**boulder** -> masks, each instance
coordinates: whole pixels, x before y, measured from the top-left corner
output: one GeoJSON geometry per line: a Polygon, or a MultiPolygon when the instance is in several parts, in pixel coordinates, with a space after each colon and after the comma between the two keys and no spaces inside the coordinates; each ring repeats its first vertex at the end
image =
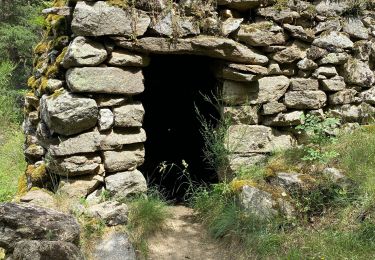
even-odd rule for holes
{"type": "Polygon", "coordinates": [[[46,191],[46,190],[41,189],[37,189],[35,190],[31,190],[21,197],[20,198],[20,202],[27,203],[37,206],[48,208],[55,208],[56,206],[55,200],[51,193],[46,191]]]}
{"type": "Polygon", "coordinates": [[[308,45],[297,40],[287,45],[287,48],[272,55],[272,59],[279,63],[283,64],[284,63],[291,63],[298,60],[302,59],[306,57],[306,52],[308,48],[308,45]]]}
{"type": "Polygon", "coordinates": [[[284,149],[292,147],[295,141],[291,134],[287,133],[282,133],[270,127],[258,125],[233,125],[229,127],[226,143],[228,149],[231,153],[238,154],[261,153],[268,153],[280,149],[284,149]]]}
{"type": "Polygon", "coordinates": [[[45,152],[44,148],[42,146],[34,144],[29,145],[24,151],[24,153],[26,157],[27,158],[34,161],[41,159],[44,156],[45,152]]]}
{"type": "Polygon", "coordinates": [[[329,52],[325,49],[317,47],[318,46],[311,45],[309,49],[307,51],[306,56],[307,58],[315,61],[316,60],[326,56],[328,53],[329,52]]]}
{"type": "Polygon", "coordinates": [[[319,86],[319,84],[318,80],[313,79],[299,78],[292,78],[291,81],[290,86],[290,90],[295,91],[314,90],[318,90],[319,86]]]}
{"type": "Polygon", "coordinates": [[[372,86],[375,82],[375,79],[374,72],[369,68],[368,64],[364,62],[357,59],[351,58],[344,64],[343,69],[343,74],[346,83],[353,84],[363,87],[367,87],[368,88],[372,86]]]}
{"type": "Polygon", "coordinates": [[[330,78],[334,77],[339,75],[338,74],[335,66],[322,66],[318,68],[317,68],[312,75],[314,78],[323,79],[330,78]]]}
{"type": "Polygon", "coordinates": [[[115,66],[124,66],[124,67],[128,66],[133,67],[145,67],[149,65],[150,60],[148,56],[137,54],[124,50],[116,50],[118,51],[113,51],[109,60],[108,59],[108,64],[115,66]]]}
{"type": "Polygon", "coordinates": [[[134,103],[123,105],[119,107],[114,108],[113,113],[114,113],[115,125],[117,127],[141,127],[143,122],[144,113],[145,113],[143,106],[141,102],[134,102],[134,103]]]}
{"type": "Polygon", "coordinates": [[[344,79],[341,77],[334,77],[336,78],[322,80],[321,82],[321,86],[323,90],[328,91],[338,91],[343,90],[347,87],[346,86],[344,79]]]}
{"type": "Polygon", "coordinates": [[[231,123],[236,124],[247,124],[251,125],[260,123],[259,122],[259,115],[258,110],[260,109],[256,106],[248,106],[245,105],[241,106],[225,106],[224,109],[224,116],[225,118],[229,118],[231,123]]]}
{"type": "Polygon", "coordinates": [[[199,24],[195,21],[193,17],[181,16],[177,16],[171,11],[159,14],[155,19],[155,22],[150,25],[150,28],[152,32],[163,37],[180,37],[196,35],[200,34],[199,24]]]}
{"type": "Polygon", "coordinates": [[[107,52],[103,44],[100,43],[81,36],[78,36],[71,42],[67,50],[63,60],[62,65],[66,68],[75,67],[92,66],[96,66],[104,62],[107,58],[107,52]]]}
{"type": "Polygon", "coordinates": [[[323,57],[318,61],[318,64],[321,65],[330,64],[339,65],[343,64],[348,60],[349,56],[347,53],[343,52],[341,53],[329,53],[323,57]]]}
{"type": "Polygon", "coordinates": [[[95,259],[99,259],[124,260],[136,260],[136,256],[135,251],[126,233],[120,232],[113,232],[100,240],[95,246],[93,250],[93,255],[95,259]]]}
{"type": "Polygon", "coordinates": [[[318,0],[314,2],[316,11],[319,15],[330,17],[337,17],[337,16],[342,14],[348,7],[348,2],[346,1],[325,0],[324,0],[318,0]]]}
{"type": "Polygon", "coordinates": [[[277,216],[278,213],[275,207],[277,204],[270,193],[263,191],[255,187],[248,186],[244,186],[239,196],[240,203],[246,211],[257,216],[262,219],[269,219],[277,216]]]}
{"type": "Polygon", "coordinates": [[[223,21],[222,20],[221,28],[221,32],[223,36],[227,36],[238,29],[240,26],[244,19],[242,18],[228,18],[223,21]]]}
{"type": "Polygon", "coordinates": [[[63,93],[50,96],[44,95],[41,99],[41,117],[48,127],[51,133],[56,133],[67,136],[77,134],[94,127],[96,124],[98,116],[98,109],[95,100],[82,96],[69,93],[65,91],[63,93]]]}
{"type": "Polygon", "coordinates": [[[134,36],[142,36],[146,31],[151,21],[149,16],[143,11],[138,11],[133,12],[130,10],[124,10],[118,7],[112,6],[108,3],[104,1],[91,2],[79,1],[76,6],[73,15],[71,26],[73,33],[78,36],[96,36],[115,35],[131,37],[134,36]]]}
{"type": "Polygon", "coordinates": [[[276,102],[278,101],[275,101],[271,102],[263,104],[263,109],[262,114],[264,115],[268,115],[277,114],[277,113],[286,111],[286,106],[282,103],[276,102]]]}
{"type": "Polygon", "coordinates": [[[251,48],[236,42],[233,40],[221,37],[199,35],[195,37],[187,38],[179,38],[171,43],[170,39],[158,37],[148,37],[142,38],[136,41],[130,41],[124,38],[115,38],[116,44],[120,47],[130,50],[148,53],[165,54],[180,54],[201,55],[236,62],[250,64],[265,64],[268,62],[268,58],[257,51],[251,48]]]}
{"type": "Polygon", "coordinates": [[[297,63],[297,67],[301,70],[308,71],[316,69],[318,66],[314,61],[306,58],[305,58],[301,60],[297,63]]]}
{"type": "Polygon", "coordinates": [[[294,126],[302,124],[303,122],[302,116],[304,115],[304,111],[292,111],[294,112],[280,113],[276,115],[267,117],[263,119],[262,124],[268,126],[294,126]]]}
{"type": "Polygon", "coordinates": [[[225,175],[227,176],[222,176],[220,175],[220,171],[218,172],[219,176],[219,179],[223,181],[229,181],[236,176],[233,174],[237,172],[242,169],[240,168],[246,167],[244,168],[254,165],[258,164],[265,161],[268,157],[266,154],[252,153],[248,153],[250,154],[231,154],[229,157],[229,171],[230,169],[232,175],[231,176],[225,175]]]}
{"type": "Polygon", "coordinates": [[[355,102],[356,100],[355,95],[356,97],[357,91],[353,89],[345,89],[343,90],[342,90],[330,95],[329,96],[328,101],[329,99],[329,104],[333,105],[337,105],[348,104],[355,102]]]}
{"type": "Polygon", "coordinates": [[[103,202],[89,207],[85,212],[88,216],[101,219],[102,220],[109,226],[114,226],[124,224],[126,224],[128,220],[128,209],[127,205],[120,203],[116,201],[107,201],[103,202]]]}
{"type": "Polygon", "coordinates": [[[361,20],[361,19],[354,17],[349,17],[345,19],[344,20],[343,27],[343,31],[347,33],[352,37],[358,39],[368,39],[369,37],[367,28],[364,25],[361,20]]]}
{"type": "Polygon", "coordinates": [[[11,258],[13,260],[44,260],[48,259],[61,260],[83,260],[85,259],[83,255],[77,246],[71,243],[62,241],[35,240],[24,240],[17,243],[11,258]]]}
{"type": "Polygon", "coordinates": [[[280,45],[284,45],[287,39],[288,39],[287,35],[283,32],[282,28],[276,25],[271,22],[265,21],[267,22],[261,22],[249,24],[245,24],[241,25],[239,30],[237,33],[238,40],[248,45],[253,46],[259,46],[280,45]]]}
{"type": "Polygon", "coordinates": [[[78,200],[82,198],[84,198],[89,194],[93,192],[103,181],[103,177],[98,175],[86,175],[88,176],[83,176],[67,178],[61,178],[59,186],[57,192],[66,196],[67,196],[72,199],[78,200]]]}
{"type": "Polygon", "coordinates": [[[269,102],[276,101],[283,96],[289,86],[289,79],[284,76],[275,76],[271,77],[264,77],[253,83],[243,83],[231,81],[224,81],[223,88],[223,101],[228,104],[237,105],[246,103],[255,105],[269,102]]]}
{"type": "Polygon", "coordinates": [[[287,23],[292,24],[294,20],[300,17],[299,13],[295,11],[293,11],[289,8],[284,8],[281,10],[276,9],[278,8],[271,7],[267,7],[265,8],[261,8],[257,9],[257,14],[264,17],[268,18],[276,22],[281,23],[287,23]]]}
{"type": "Polygon", "coordinates": [[[140,143],[142,143],[146,141],[146,134],[144,130],[142,129],[128,128],[124,128],[122,129],[112,129],[109,133],[105,134],[102,135],[100,141],[100,149],[103,150],[120,150],[126,145],[140,143]]]}
{"type": "Polygon", "coordinates": [[[317,23],[319,24],[314,28],[315,33],[318,34],[325,31],[337,31],[337,32],[341,31],[342,28],[341,21],[332,17],[334,19],[329,19],[325,21],[321,22],[317,23]]]}
{"type": "Polygon", "coordinates": [[[84,67],[82,68],[73,68],[68,70],[66,74],[66,78],[69,89],[73,92],[80,92],[112,94],[134,95],[142,93],[144,90],[144,86],[143,82],[144,78],[141,69],[133,68],[124,69],[112,67],[84,67]]]}
{"type": "Polygon", "coordinates": [[[271,180],[271,183],[274,185],[280,186],[287,190],[292,191],[301,188],[303,184],[302,180],[299,178],[304,175],[297,173],[292,173],[278,172],[275,177],[271,180]]]}
{"type": "Polygon", "coordinates": [[[284,24],[283,26],[292,36],[294,38],[304,41],[308,42],[312,42],[314,40],[315,36],[313,31],[308,29],[305,30],[302,26],[298,26],[289,24],[284,24]]]}
{"type": "Polygon", "coordinates": [[[57,156],[56,158],[49,156],[47,162],[47,167],[49,171],[57,175],[69,177],[83,175],[94,175],[99,173],[100,168],[101,160],[100,156],[95,155],[91,154],[87,154],[83,155],[79,155],[62,158],[57,156]]]}
{"type": "Polygon", "coordinates": [[[143,164],[145,155],[145,151],[144,150],[143,145],[132,145],[134,146],[124,148],[127,150],[119,151],[103,151],[104,167],[107,172],[114,172],[134,170],[137,167],[143,164]]]}
{"type": "Polygon", "coordinates": [[[303,109],[318,109],[326,105],[327,98],[326,94],[322,91],[318,90],[316,91],[288,91],[285,95],[284,103],[288,108],[303,109]]]}
{"type": "Polygon", "coordinates": [[[329,31],[323,33],[313,41],[313,45],[332,51],[340,49],[349,49],[353,48],[354,44],[353,43],[345,33],[338,32],[334,31],[329,31]]]}
{"type": "Polygon", "coordinates": [[[72,243],[78,246],[80,234],[80,228],[78,223],[75,218],[69,215],[50,209],[43,208],[27,204],[3,203],[0,206],[0,247],[4,248],[7,252],[12,252],[20,240],[43,240],[48,239],[55,241],[63,241],[72,243]]]}
{"type": "Polygon", "coordinates": [[[103,131],[111,129],[114,124],[114,116],[111,109],[105,108],[103,108],[99,110],[99,116],[98,127],[99,131],[103,131]]]}
{"type": "Polygon", "coordinates": [[[143,193],[147,191],[147,184],[145,179],[141,172],[137,170],[131,171],[119,172],[112,175],[106,177],[105,180],[106,187],[110,195],[117,199],[124,199],[130,196],[143,193]]]}

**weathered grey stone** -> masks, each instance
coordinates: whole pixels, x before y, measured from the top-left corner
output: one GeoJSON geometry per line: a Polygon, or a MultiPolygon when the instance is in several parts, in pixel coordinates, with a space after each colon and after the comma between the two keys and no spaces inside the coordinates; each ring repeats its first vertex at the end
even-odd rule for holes
{"type": "Polygon", "coordinates": [[[113,126],[114,122],[114,116],[111,110],[107,108],[103,108],[99,110],[99,116],[98,127],[99,131],[103,131],[108,130],[113,126]]]}
{"type": "Polygon", "coordinates": [[[280,172],[275,174],[277,175],[272,179],[271,183],[275,185],[281,186],[287,190],[292,190],[300,188],[303,184],[302,180],[299,178],[303,175],[302,174],[296,173],[290,173],[280,172]]]}
{"type": "Polygon", "coordinates": [[[141,102],[134,102],[136,103],[128,104],[114,108],[114,112],[113,110],[115,121],[115,126],[120,127],[141,127],[142,125],[144,114],[145,112],[143,106],[141,102]]]}
{"type": "Polygon", "coordinates": [[[326,79],[321,81],[321,86],[323,90],[328,91],[339,91],[345,89],[346,85],[342,77],[336,77],[338,78],[326,79]]]}
{"type": "Polygon", "coordinates": [[[274,101],[272,102],[268,102],[270,103],[263,104],[263,109],[262,114],[264,115],[268,115],[277,114],[277,113],[286,111],[286,106],[282,103],[276,102],[278,101],[274,101]]]}
{"type": "Polygon", "coordinates": [[[24,155],[25,153],[26,158],[33,160],[36,160],[41,158],[45,153],[45,151],[43,147],[39,145],[34,144],[30,144],[24,151],[24,155]]]}
{"type": "Polygon", "coordinates": [[[322,79],[330,78],[334,77],[338,75],[336,68],[337,67],[331,66],[324,66],[317,68],[314,72],[312,76],[315,78],[322,79]]]}
{"type": "Polygon", "coordinates": [[[182,39],[181,38],[177,39],[172,43],[169,39],[157,37],[147,37],[137,40],[137,42],[127,40],[123,38],[116,38],[116,44],[119,46],[130,50],[149,53],[166,54],[183,54],[202,55],[215,58],[218,58],[230,61],[251,64],[265,64],[268,62],[268,58],[252,48],[245,46],[230,39],[218,37],[201,35],[194,37],[182,39]]]}
{"type": "Polygon", "coordinates": [[[281,51],[277,52],[273,55],[272,54],[272,59],[280,63],[291,63],[297,60],[298,60],[302,59],[306,57],[306,52],[309,46],[305,44],[296,40],[290,44],[286,45],[289,46],[285,49],[281,51]]]}
{"type": "Polygon", "coordinates": [[[294,112],[280,113],[274,116],[265,117],[262,122],[263,125],[270,126],[293,126],[302,124],[303,120],[302,121],[302,116],[304,115],[303,111],[292,111],[294,112]]]}
{"type": "Polygon", "coordinates": [[[53,156],[63,156],[76,154],[83,153],[91,153],[99,150],[101,142],[101,136],[98,131],[83,133],[73,137],[68,138],[64,137],[60,137],[59,140],[54,140],[58,143],[54,143],[49,146],[49,153],[53,156]]]}
{"type": "Polygon", "coordinates": [[[229,68],[223,68],[222,72],[219,72],[218,75],[219,79],[220,77],[227,80],[229,80],[243,82],[251,82],[256,81],[261,77],[258,75],[253,74],[246,72],[244,72],[229,68]]]}
{"type": "Polygon", "coordinates": [[[326,49],[320,48],[316,46],[312,45],[307,51],[306,57],[309,59],[314,60],[314,61],[320,58],[325,57],[328,53],[328,51],[326,49]]]}
{"type": "Polygon", "coordinates": [[[71,42],[67,50],[63,60],[62,65],[66,68],[74,67],[91,66],[95,66],[100,64],[107,59],[107,52],[103,44],[100,43],[81,36],[78,36],[71,42]]]}
{"type": "Polygon", "coordinates": [[[27,203],[37,206],[48,208],[54,208],[56,205],[54,198],[51,194],[52,193],[45,191],[47,190],[40,189],[36,189],[38,190],[31,190],[29,191],[24,195],[20,198],[20,202],[27,203]]]}
{"type": "Polygon", "coordinates": [[[251,104],[258,104],[276,101],[283,96],[287,89],[289,85],[289,79],[284,76],[277,76],[273,77],[267,77],[261,78],[258,82],[252,83],[242,83],[230,81],[224,81],[223,90],[223,99],[225,103],[232,104],[242,104],[246,103],[251,104]]]}
{"type": "Polygon", "coordinates": [[[99,168],[101,161],[100,156],[94,155],[85,154],[84,156],[80,155],[63,158],[54,158],[49,156],[46,165],[49,170],[53,173],[62,176],[68,176],[89,175],[98,174],[99,168]]]}
{"type": "Polygon", "coordinates": [[[317,90],[319,91],[290,91],[285,94],[285,98],[284,103],[288,108],[303,109],[318,109],[322,107],[326,104],[327,98],[326,94],[322,91],[317,90]]]}
{"type": "Polygon", "coordinates": [[[132,170],[134,171],[119,172],[115,174],[109,176],[105,178],[105,182],[107,190],[109,191],[110,195],[117,199],[123,199],[128,197],[132,195],[143,193],[147,191],[147,186],[146,181],[144,177],[141,172],[137,170],[132,170]]]}
{"type": "Polygon", "coordinates": [[[47,82],[46,89],[49,93],[53,93],[57,90],[63,87],[64,85],[64,81],[56,79],[48,79],[47,82]]]}
{"type": "Polygon", "coordinates": [[[345,175],[339,169],[331,167],[328,167],[324,169],[322,173],[329,178],[334,182],[338,183],[339,182],[346,181],[347,179],[345,175]]]}
{"type": "Polygon", "coordinates": [[[224,5],[229,8],[233,9],[242,10],[242,11],[254,8],[259,6],[260,5],[260,1],[258,0],[218,0],[217,3],[217,5],[224,5]]]}
{"type": "Polygon", "coordinates": [[[12,252],[18,242],[22,240],[42,240],[51,237],[51,240],[59,240],[73,243],[77,245],[79,241],[80,230],[78,222],[71,216],[54,210],[39,207],[27,204],[3,203],[0,206],[0,247],[4,248],[7,252],[12,252]]]}
{"type": "Polygon", "coordinates": [[[313,70],[317,68],[318,66],[314,61],[306,58],[305,58],[301,60],[297,63],[297,67],[302,70],[313,70]]]}
{"type": "Polygon", "coordinates": [[[110,67],[84,67],[82,68],[73,68],[68,70],[66,74],[66,78],[69,89],[73,92],[105,93],[110,94],[118,94],[133,95],[142,93],[144,90],[144,86],[143,82],[144,78],[140,69],[133,68],[125,70],[120,68],[110,67]]]}
{"type": "Polygon", "coordinates": [[[308,29],[305,30],[302,26],[297,26],[289,24],[285,24],[283,25],[284,29],[285,29],[290,32],[290,33],[293,37],[304,41],[311,42],[314,40],[315,36],[313,31],[308,29]]]}
{"type": "Polygon", "coordinates": [[[329,103],[333,105],[337,105],[353,103],[355,100],[355,96],[357,93],[358,92],[353,89],[346,89],[337,92],[333,94],[329,95],[329,103]]]}
{"type": "Polygon", "coordinates": [[[221,25],[221,32],[223,36],[227,36],[231,33],[237,30],[240,26],[244,19],[242,18],[228,18],[222,22],[221,25]]]}
{"type": "Polygon", "coordinates": [[[348,5],[347,1],[343,1],[325,0],[318,0],[313,4],[317,4],[316,5],[315,7],[318,14],[324,16],[330,17],[334,17],[339,15],[343,13],[348,7],[348,5]]]}
{"type": "Polygon", "coordinates": [[[229,167],[232,174],[232,176],[219,176],[219,179],[225,181],[223,180],[229,181],[230,179],[229,177],[233,178],[235,177],[235,173],[242,168],[251,166],[262,162],[266,160],[268,156],[265,154],[254,153],[250,154],[233,154],[229,156],[229,167]]]}
{"type": "Polygon", "coordinates": [[[363,25],[362,21],[358,18],[347,17],[349,18],[345,19],[344,18],[343,31],[347,33],[351,36],[351,37],[361,39],[368,39],[369,37],[367,28],[363,25]]]}
{"type": "Polygon", "coordinates": [[[198,23],[194,19],[193,17],[182,16],[178,16],[171,11],[159,14],[156,18],[156,22],[150,25],[150,29],[155,33],[161,36],[168,37],[182,37],[190,35],[199,35],[200,31],[198,23]]]}
{"type": "Polygon", "coordinates": [[[94,127],[96,125],[98,114],[98,109],[95,100],[81,96],[69,93],[65,91],[63,93],[56,95],[49,96],[45,95],[41,98],[41,117],[48,127],[51,133],[56,133],[67,136],[79,133],[94,127]]]}
{"type": "Polygon", "coordinates": [[[290,89],[290,90],[294,91],[313,90],[318,90],[319,86],[319,84],[318,80],[313,79],[297,78],[291,78],[290,89]]]}
{"type": "Polygon", "coordinates": [[[285,23],[293,23],[294,20],[300,17],[299,13],[288,8],[283,8],[282,10],[278,10],[275,8],[271,7],[267,7],[265,8],[260,8],[257,10],[257,14],[264,17],[269,18],[270,18],[276,22],[285,23]]]}
{"type": "Polygon", "coordinates": [[[339,65],[343,64],[348,60],[349,56],[348,54],[343,52],[344,53],[329,53],[326,55],[321,59],[318,62],[319,65],[332,64],[339,65]]]}
{"type": "Polygon", "coordinates": [[[329,19],[329,20],[322,22],[319,23],[314,29],[314,30],[316,34],[326,31],[341,31],[342,28],[341,23],[339,19],[329,19]]]}
{"type": "Polygon", "coordinates": [[[281,66],[277,63],[275,61],[271,61],[268,66],[268,74],[271,75],[276,75],[293,76],[295,73],[295,67],[291,65],[285,65],[281,66]]]}
{"type": "MultiPolygon", "coordinates": [[[[361,40],[354,43],[354,47],[353,50],[354,54],[354,58],[364,61],[369,61],[371,55],[372,49],[373,48],[375,48],[375,43],[370,42],[372,41],[361,40]]],[[[375,51],[374,54],[375,56],[375,51]]]]}
{"type": "Polygon", "coordinates": [[[13,260],[43,260],[47,259],[62,260],[83,260],[85,259],[83,255],[77,246],[71,243],[62,241],[35,240],[24,240],[17,243],[11,258],[13,260]]]}
{"type": "Polygon", "coordinates": [[[129,239],[127,234],[122,232],[114,232],[105,237],[100,241],[96,244],[93,254],[95,259],[100,259],[123,260],[136,260],[136,256],[135,251],[129,239]]]}
{"type": "Polygon", "coordinates": [[[121,35],[119,36],[142,36],[146,31],[150,23],[150,19],[145,12],[139,11],[132,12],[131,10],[125,10],[111,5],[104,1],[100,1],[91,3],[82,1],[79,1],[76,6],[73,14],[73,18],[71,26],[72,30],[75,35],[88,36],[121,35]]]}
{"type": "Polygon", "coordinates": [[[104,166],[107,172],[111,172],[128,171],[133,170],[137,167],[143,164],[145,155],[145,151],[144,150],[143,145],[137,145],[133,146],[124,148],[127,150],[119,151],[103,151],[104,166]]]}
{"type": "Polygon", "coordinates": [[[354,105],[348,104],[332,108],[327,112],[332,116],[341,118],[347,122],[357,122],[361,120],[362,120],[366,121],[370,119],[375,112],[375,108],[365,103],[363,103],[359,105],[354,105]]]}
{"type": "Polygon", "coordinates": [[[113,51],[109,60],[108,59],[108,64],[115,66],[124,66],[145,67],[149,65],[150,60],[148,56],[137,54],[124,50],[116,50],[118,51],[113,51]]]}
{"type": "Polygon", "coordinates": [[[294,143],[294,138],[288,133],[281,133],[269,127],[258,125],[231,125],[228,130],[228,138],[227,142],[229,151],[237,154],[260,153],[268,153],[274,151],[274,150],[290,148],[294,143]]]}
{"type": "Polygon", "coordinates": [[[225,117],[230,119],[232,124],[250,124],[250,125],[254,124],[258,124],[259,120],[259,115],[258,110],[260,109],[256,106],[231,106],[229,107],[225,106],[224,109],[224,115],[225,117]]]}
{"type": "Polygon", "coordinates": [[[64,195],[64,196],[68,196],[73,199],[80,200],[78,199],[84,198],[89,194],[93,192],[103,181],[103,177],[98,175],[89,175],[85,176],[81,176],[78,178],[61,178],[59,186],[57,192],[64,195]]]}
{"type": "Polygon", "coordinates": [[[98,107],[110,107],[117,106],[121,105],[127,101],[127,98],[116,95],[100,95],[96,97],[94,97],[97,103],[98,107]]]}
{"type": "Polygon", "coordinates": [[[91,217],[102,219],[109,226],[114,226],[122,224],[126,224],[128,220],[128,209],[127,205],[120,203],[116,201],[106,201],[99,204],[93,205],[89,207],[86,211],[86,214],[91,217]]]}
{"type": "Polygon", "coordinates": [[[242,64],[230,63],[228,64],[227,64],[226,68],[243,72],[251,73],[257,75],[267,75],[268,73],[268,72],[267,68],[259,65],[250,65],[242,64]]]}
{"type": "Polygon", "coordinates": [[[328,31],[330,32],[325,32],[315,39],[312,44],[322,48],[324,48],[331,51],[333,50],[340,49],[349,49],[353,48],[353,43],[346,34],[334,31],[328,31]]]}
{"type": "Polygon", "coordinates": [[[373,72],[365,62],[352,58],[351,58],[344,64],[343,69],[343,74],[346,83],[358,85],[362,87],[371,87],[375,82],[375,77],[373,72]]]}
{"type": "Polygon", "coordinates": [[[242,187],[242,190],[239,196],[240,202],[244,209],[250,213],[258,216],[265,219],[275,217],[277,214],[277,210],[274,209],[277,204],[272,197],[272,195],[268,193],[257,188],[245,185],[247,186],[242,187]]]}
{"type": "Polygon", "coordinates": [[[244,24],[240,26],[240,29],[237,34],[238,40],[252,46],[259,46],[280,45],[284,45],[287,39],[287,35],[283,33],[282,28],[278,26],[273,24],[272,22],[266,21],[267,22],[262,22],[250,24],[244,24]]]}
{"type": "Polygon", "coordinates": [[[364,91],[359,94],[359,96],[363,102],[365,102],[369,104],[375,105],[375,87],[373,87],[368,90],[364,91]]]}
{"type": "Polygon", "coordinates": [[[100,146],[101,150],[120,150],[122,149],[124,145],[139,143],[142,143],[146,141],[146,134],[144,130],[143,129],[125,128],[123,129],[115,129],[111,130],[108,134],[102,135],[100,139],[100,146]]]}
{"type": "Polygon", "coordinates": [[[42,10],[42,14],[47,15],[51,14],[65,16],[70,16],[72,11],[72,8],[67,6],[62,6],[64,7],[55,7],[47,8],[42,10]]]}

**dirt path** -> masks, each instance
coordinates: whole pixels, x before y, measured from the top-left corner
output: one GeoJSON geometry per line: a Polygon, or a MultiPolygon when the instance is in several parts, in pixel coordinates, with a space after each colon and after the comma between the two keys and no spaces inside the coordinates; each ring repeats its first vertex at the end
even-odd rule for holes
{"type": "Polygon", "coordinates": [[[154,260],[181,260],[185,259],[202,260],[225,259],[219,245],[209,237],[204,227],[194,219],[194,214],[192,209],[182,206],[174,206],[170,208],[172,216],[168,221],[168,228],[163,232],[161,232],[153,237],[148,241],[150,251],[149,254],[149,259],[154,260]]]}

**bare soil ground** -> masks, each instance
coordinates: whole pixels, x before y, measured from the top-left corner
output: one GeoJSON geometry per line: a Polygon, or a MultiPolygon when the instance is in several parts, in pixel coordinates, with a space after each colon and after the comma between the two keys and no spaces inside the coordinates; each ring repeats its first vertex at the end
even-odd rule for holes
{"type": "Polygon", "coordinates": [[[172,216],[167,222],[168,227],[163,231],[150,238],[148,242],[149,246],[149,259],[154,260],[181,260],[185,259],[200,260],[209,260],[228,259],[218,243],[209,237],[205,228],[195,220],[193,209],[183,206],[174,206],[170,208],[172,216]]]}

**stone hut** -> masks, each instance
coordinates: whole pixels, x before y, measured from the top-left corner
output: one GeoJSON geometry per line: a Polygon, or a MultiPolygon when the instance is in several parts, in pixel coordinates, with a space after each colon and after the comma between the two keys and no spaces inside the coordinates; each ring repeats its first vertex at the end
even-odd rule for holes
{"type": "Polygon", "coordinates": [[[365,123],[374,114],[375,94],[375,5],[373,1],[351,1],[320,0],[312,1],[282,0],[150,0],[68,1],[56,0],[53,7],[43,11],[47,22],[43,39],[36,47],[33,73],[28,82],[30,89],[25,98],[25,113],[24,130],[26,134],[25,153],[28,165],[23,182],[26,190],[34,186],[55,188],[72,196],[85,197],[104,187],[114,197],[121,198],[147,190],[146,178],[159,169],[157,164],[170,160],[182,160],[197,171],[205,165],[201,156],[202,144],[196,110],[201,111],[203,118],[213,124],[225,117],[231,122],[227,129],[226,145],[231,152],[228,161],[231,171],[241,165],[254,164],[276,149],[288,148],[297,143],[298,135],[293,128],[302,123],[303,115],[310,113],[322,116],[326,113],[339,118],[346,123],[365,123]],[[206,99],[218,100],[219,109],[213,109],[206,99]]]}

